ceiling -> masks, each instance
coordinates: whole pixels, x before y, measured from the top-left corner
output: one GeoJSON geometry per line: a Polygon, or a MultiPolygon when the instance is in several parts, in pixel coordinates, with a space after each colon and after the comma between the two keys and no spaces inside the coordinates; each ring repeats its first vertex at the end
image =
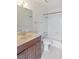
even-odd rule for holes
{"type": "Polygon", "coordinates": [[[46,5],[49,9],[52,8],[61,8],[62,6],[62,0],[25,0],[27,1],[36,3],[42,5],[46,5]]]}
{"type": "Polygon", "coordinates": [[[30,6],[35,5],[36,7],[36,4],[39,8],[39,5],[42,5],[42,7],[47,7],[49,9],[62,9],[62,0],[22,0],[28,3],[29,5],[30,6]]]}

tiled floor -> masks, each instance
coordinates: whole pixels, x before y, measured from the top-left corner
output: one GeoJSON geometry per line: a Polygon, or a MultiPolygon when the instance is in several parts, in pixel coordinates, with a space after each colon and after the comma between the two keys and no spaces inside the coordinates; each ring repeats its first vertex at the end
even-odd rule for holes
{"type": "Polygon", "coordinates": [[[62,59],[62,49],[54,47],[50,47],[49,50],[50,51],[44,52],[43,53],[41,59],[62,59]]]}

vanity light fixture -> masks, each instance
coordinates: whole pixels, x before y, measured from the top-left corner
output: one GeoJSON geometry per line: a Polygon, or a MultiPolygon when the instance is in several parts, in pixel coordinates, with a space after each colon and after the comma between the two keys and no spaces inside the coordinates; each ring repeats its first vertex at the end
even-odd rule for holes
{"type": "Polygon", "coordinates": [[[21,6],[23,3],[23,1],[21,0],[17,0],[17,5],[21,6]]]}
{"type": "Polygon", "coordinates": [[[27,8],[28,6],[28,4],[22,0],[17,0],[17,5],[24,7],[22,8],[27,8]]]}
{"type": "Polygon", "coordinates": [[[24,2],[23,7],[26,8],[28,7],[28,4],[24,2]]]}

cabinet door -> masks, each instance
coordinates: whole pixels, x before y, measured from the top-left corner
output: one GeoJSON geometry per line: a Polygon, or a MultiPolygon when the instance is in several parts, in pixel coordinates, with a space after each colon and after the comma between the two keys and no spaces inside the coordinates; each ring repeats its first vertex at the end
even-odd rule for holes
{"type": "Polygon", "coordinates": [[[35,45],[34,45],[29,48],[28,49],[28,59],[35,59],[35,45]]]}
{"type": "Polygon", "coordinates": [[[36,52],[36,59],[40,59],[41,57],[41,42],[37,42],[36,45],[36,50],[35,48],[36,52]]]}
{"type": "Polygon", "coordinates": [[[17,54],[17,59],[27,59],[27,50],[26,50],[22,52],[18,55],[17,54]]]}

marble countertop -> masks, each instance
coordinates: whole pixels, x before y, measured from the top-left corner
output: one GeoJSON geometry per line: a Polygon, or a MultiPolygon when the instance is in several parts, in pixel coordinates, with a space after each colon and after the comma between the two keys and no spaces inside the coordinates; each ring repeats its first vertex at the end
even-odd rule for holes
{"type": "Polygon", "coordinates": [[[37,37],[41,36],[40,35],[33,32],[20,32],[22,33],[17,33],[17,46],[19,46],[32,40],[37,37]]]}

